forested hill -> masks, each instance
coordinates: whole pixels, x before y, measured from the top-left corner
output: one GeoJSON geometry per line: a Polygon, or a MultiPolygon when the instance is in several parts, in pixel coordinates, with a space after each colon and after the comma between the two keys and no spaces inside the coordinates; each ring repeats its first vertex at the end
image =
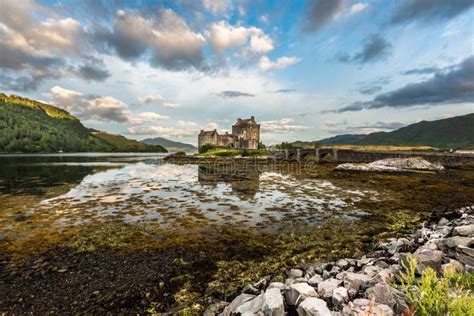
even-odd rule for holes
{"type": "Polygon", "coordinates": [[[168,151],[173,152],[179,151],[192,152],[197,151],[196,147],[190,144],[174,141],[160,137],[155,137],[157,138],[150,138],[140,141],[143,143],[151,145],[159,145],[165,147],[168,151]]]}
{"type": "MultiPolygon", "coordinates": [[[[429,146],[444,149],[454,148],[455,149],[467,148],[474,149],[474,113],[433,121],[423,121],[400,128],[400,129],[389,132],[378,132],[365,135],[357,134],[351,134],[341,135],[312,142],[310,144],[333,145],[380,145],[403,146],[429,146]]],[[[300,145],[302,142],[298,142],[293,145],[300,145]]]]}
{"type": "Polygon", "coordinates": [[[78,119],[66,111],[47,104],[13,95],[8,96],[0,92],[0,153],[9,153],[18,152],[22,153],[59,152],[167,152],[162,146],[151,146],[117,135],[110,135],[103,132],[97,133],[83,126],[78,119]]]}

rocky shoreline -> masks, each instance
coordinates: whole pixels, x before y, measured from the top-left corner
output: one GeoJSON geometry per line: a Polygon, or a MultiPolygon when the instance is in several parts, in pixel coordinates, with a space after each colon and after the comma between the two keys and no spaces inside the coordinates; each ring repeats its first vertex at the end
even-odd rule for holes
{"type": "Polygon", "coordinates": [[[383,316],[400,315],[409,311],[410,304],[406,293],[396,288],[400,281],[400,276],[410,257],[416,260],[416,272],[419,276],[428,266],[440,275],[444,271],[453,270],[470,274],[474,273],[474,206],[468,206],[449,213],[438,221],[423,226],[413,234],[405,238],[391,239],[378,245],[375,251],[357,259],[347,258],[332,262],[304,264],[277,275],[265,277],[255,284],[246,285],[239,295],[230,302],[218,301],[208,307],[204,315],[269,315],[273,316],[286,315],[385,315],[383,316]]]}

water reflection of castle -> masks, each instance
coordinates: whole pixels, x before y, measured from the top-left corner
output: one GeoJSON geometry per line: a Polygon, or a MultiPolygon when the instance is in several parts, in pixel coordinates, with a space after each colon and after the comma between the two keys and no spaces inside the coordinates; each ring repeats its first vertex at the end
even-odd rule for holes
{"type": "Polygon", "coordinates": [[[198,180],[200,184],[216,186],[219,183],[229,184],[233,192],[242,199],[252,199],[259,190],[260,174],[259,170],[257,168],[250,166],[222,165],[217,165],[215,166],[199,166],[198,171],[198,180]]]}

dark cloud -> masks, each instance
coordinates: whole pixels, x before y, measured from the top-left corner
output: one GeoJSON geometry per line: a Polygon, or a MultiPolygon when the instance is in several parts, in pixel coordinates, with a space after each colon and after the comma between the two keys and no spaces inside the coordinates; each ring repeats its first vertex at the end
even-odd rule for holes
{"type": "Polygon", "coordinates": [[[421,105],[434,105],[454,103],[474,102],[474,55],[460,63],[449,68],[450,70],[446,72],[437,73],[431,78],[422,82],[409,84],[399,89],[376,96],[373,100],[364,102],[356,102],[347,106],[331,112],[338,112],[359,111],[365,109],[375,109],[384,107],[401,108],[411,107],[421,105]]]}
{"type": "Polygon", "coordinates": [[[246,97],[253,97],[256,95],[252,94],[238,91],[234,91],[228,90],[227,91],[223,91],[217,95],[223,98],[229,98],[246,97]]]}
{"type": "Polygon", "coordinates": [[[356,63],[363,64],[374,62],[386,59],[389,54],[391,53],[392,45],[384,39],[384,38],[377,34],[371,34],[365,41],[361,51],[352,56],[346,53],[339,53],[336,57],[336,61],[347,63],[352,62],[356,63]]]}
{"type": "Polygon", "coordinates": [[[343,9],[346,2],[345,0],[310,0],[306,7],[306,15],[305,15],[303,24],[305,32],[316,32],[333,20],[334,17],[343,9]]]}
{"type": "Polygon", "coordinates": [[[427,74],[433,74],[439,72],[441,69],[437,67],[426,67],[422,68],[419,68],[407,70],[408,71],[403,72],[404,75],[408,75],[427,74]]]}
{"type": "Polygon", "coordinates": [[[470,0],[407,0],[403,1],[400,1],[393,14],[391,20],[391,24],[396,24],[414,22],[418,22],[427,23],[438,20],[449,19],[454,17],[466,11],[474,6],[474,1],[470,0]]]}
{"type": "Polygon", "coordinates": [[[200,34],[193,31],[182,18],[178,16],[170,9],[160,9],[155,15],[149,16],[145,16],[141,13],[135,10],[119,11],[115,17],[113,27],[111,30],[96,25],[94,34],[95,42],[101,45],[105,44],[105,48],[112,49],[121,58],[127,60],[134,60],[144,56],[149,56],[149,61],[152,66],[165,68],[171,70],[182,70],[190,68],[203,69],[203,47],[205,43],[204,37],[200,34]]]}
{"type": "Polygon", "coordinates": [[[380,91],[383,88],[380,86],[368,86],[364,87],[361,87],[358,91],[359,93],[367,95],[371,95],[376,93],[380,91]]]}
{"type": "Polygon", "coordinates": [[[103,61],[93,57],[89,57],[89,59],[82,65],[78,67],[77,71],[77,75],[83,79],[89,81],[105,81],[110,75],[109,71],[107,70],[103,61]]]}

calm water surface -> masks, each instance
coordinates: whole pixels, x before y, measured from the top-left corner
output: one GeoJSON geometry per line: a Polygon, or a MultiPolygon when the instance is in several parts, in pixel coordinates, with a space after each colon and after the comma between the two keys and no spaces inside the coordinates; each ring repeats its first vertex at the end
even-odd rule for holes
{"type": "Polygon", "coordinates": [[[281,170],[269,167],[256,167],[176,165],[164,162],[161,154],[63,154],[59,155],[17,155],[1,156],[0,179],[0,234],[13,237],[22,229],[13,229],[26,224],[22,219],[34,216],[36,225],[46,225],[52,229],[89,223],[114,222],[139,223],[159,227],[172,227],[189,226],[189,222],[205,225],[212,223],[238,225],[253,227],[277,228],[298,215],[298,220],[310,224],[317,224],[338,216],[357,219],[366,215],[365,211],[353,206],[363,198],[377,200],[381,194],[375,190],[350,190],[339,187],[326,180],[302,176],[300,172],[281,170]]]}

